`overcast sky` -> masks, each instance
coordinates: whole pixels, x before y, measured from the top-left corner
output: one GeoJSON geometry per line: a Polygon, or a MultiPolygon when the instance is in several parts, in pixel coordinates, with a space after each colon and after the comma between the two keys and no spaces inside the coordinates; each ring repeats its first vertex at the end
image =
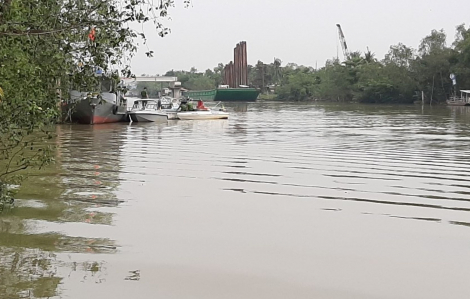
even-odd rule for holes
{"type": "Polygon", "coordinates": [[[225,64],[233,59],[233,49],[239,41],[247,41],[248,63],[255,64],[259,60],[269,64],[275,57],[281,59],[284,65],[289,62],[310,66],[323,66],[326,60],[336,56],[339,46],[339,55],[342,60],[342,54],[338,39],[336,23],[341,24],[349,49],[364,52],[368,48],[376,54],[376,58],[382,59],[390,46],[401,42],[410,47],[417,48],[421,39],[427,35],[434,29],[444,29],[447,34],[449,44],[454,40],[456,26],[462,23],[470,24],[470,0],[396,0],[392,1],[378,0],[282,0],[192,0],[192,5],[188,8],[184,8],[181,0],[175,0],[177,6],[170,11],[171,20],[164,23],[171,29],[171,33],[162,39],[149,27],[145,29],[149,42],[149,47],[155,54],[153,58],[145,57],[146,48],[142,46],[132,62],[134,74],[163,74],[169,70],[188,70],[194,66],[200,71],[215,67],[220,62],[225,64]]]}

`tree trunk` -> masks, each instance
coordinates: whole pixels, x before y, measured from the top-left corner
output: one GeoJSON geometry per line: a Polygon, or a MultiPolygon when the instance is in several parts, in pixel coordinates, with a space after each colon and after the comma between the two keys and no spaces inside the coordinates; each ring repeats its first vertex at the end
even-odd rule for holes
{"type": "Polygon", "coordinates": [[[263,64],[262,71],[262,92],[265,93],[265,77],[264,66],[263,64]]]}
{"type": "Polygon", "coordinates": [[[432,89],[431,93],[430,106],[432,105],[433,98],[434,84],[435,82],[434,78],[435,80],[435,75],[433,75],[433,80],[432,89]]]}

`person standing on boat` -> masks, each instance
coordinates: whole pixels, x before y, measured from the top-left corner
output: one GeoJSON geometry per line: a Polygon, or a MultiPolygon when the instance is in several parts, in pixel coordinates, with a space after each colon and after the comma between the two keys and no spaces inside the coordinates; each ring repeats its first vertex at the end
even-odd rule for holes
{"type": "MultiPolygon", "coordinates": [[[[144,87],[144,88],[141,92],[141,98],[144,99],[148,99],[148,95],[146,87],[144,87]]],[[[144,110],[147,104],[147,101],[142,101],[142,106],[144,110]]]]}
{"type": "Polygon", "coordinates": [[[148,99],[148,93],[146,87],[144,87],[144,88],[141,92],[141,98],[144,99],[148,99]]]}

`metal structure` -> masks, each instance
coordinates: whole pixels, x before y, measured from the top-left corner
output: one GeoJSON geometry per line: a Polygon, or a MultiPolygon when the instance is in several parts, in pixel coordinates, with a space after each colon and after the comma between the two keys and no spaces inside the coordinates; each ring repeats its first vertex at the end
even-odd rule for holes
{"type": "Polygon", "coordinates": [[[138,76],[140,77],[122,78],[121,78],[125,83],[138,82],[175,82],[177,81],[177,77],[163,76],[138,76]]]}
{"type": "Polygon", "coordinates": [[[338,28],[339,37],[343,52],[344,58],[346,60],[350,58],[349,50],[348,50],[345,38],[341,27],[340,24],[336,24],[336,25],[338,28]]]}
{"type": "Polygon", "coordinates": [[[236,88],[242,85],[248,85],[248,77],[247,54],[247,50],[246,43],[247,42],[243,41],[238,43],[234,49],[234,60],[225,66],[224,71],[224,84],[229,86],[231,88],[236,88]]]}

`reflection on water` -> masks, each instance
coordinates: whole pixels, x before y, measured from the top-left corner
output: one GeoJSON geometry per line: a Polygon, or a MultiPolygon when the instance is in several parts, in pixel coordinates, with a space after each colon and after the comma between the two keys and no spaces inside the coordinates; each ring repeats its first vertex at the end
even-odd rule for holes
{"type": "Polygon", "coordinates": [[[0,217],[0,294],[10,298],[219,298],[446,298],[469,298],[470,288],[466,280],[470,277],[468,249],[470,245],[470,177],[468,173],[470,150],[470,110],[466,107],[439,107],[261,102],[248,104],[225,103],[231,116],[230,120],[118,124],[90,126],[58,126],[56,164],[41,172],[35,172],[20,191],[17,207],[0,217]]]}
{"type": "Polygon", "coordinates": [[[230,106],[231,106],[230,108],[235,112],[247,112],[250,104],[248,103],[231,103],[230,106]]]}
{"type": "MultiPolygon", "coordinates": [[[[114,253],[117,249],[115,242],[107,238],[91,238],[79,236],[70,236],[65,233],[46,230],[47,223],[77,223],[111,225],[112,221],[112,213],[91,209],[109,205],[116,206],[118,201],[113,191],[118,185],[117,179],[119,168],[115,163],[119,155],[119,142],[107,139],[112,138],[117,139],[118,129],[111,127],[103,127],[57,126],[56,151],[56,164],[43,171],[31,171],[31,176],[24,184],[18,196],[16,207],[1,216],[0,223],[0,298],[47,298],[57,296],[63,277],[58,276],[58,268],[62,267],[78,272],[76,263],[59,261],[56,254],[61,252],[76,253],[114,253]]],[[[88,272],[87,268],[81,272],[88,272]]]]}
{"type": "Polygon", "coordinates": [[[9,248],[4,248],[0,247],[0,262],[2,266],[0,266],[0,293],[3,298],[44,298],[56,296],[56,290],[61,280],[61,277],[56,277],[56,273],[54,263],[55,258],[54,254],[48,252],[44,252],[26,249],[20,251],[9,248]]]}

